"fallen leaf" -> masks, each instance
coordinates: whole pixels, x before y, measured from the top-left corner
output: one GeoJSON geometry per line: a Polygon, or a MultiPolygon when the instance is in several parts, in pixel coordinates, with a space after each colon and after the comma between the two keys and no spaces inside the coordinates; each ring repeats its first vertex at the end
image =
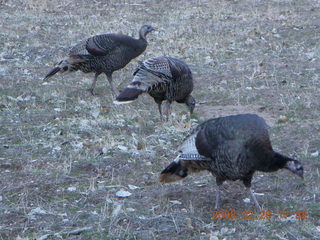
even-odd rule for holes
{"type": "Polygon", "coordinates": [[[116,192],[116,196],[119,197],[123,198],[128,197],[132,195],[133,194],[129,192],[122,189],[116,192]]]}

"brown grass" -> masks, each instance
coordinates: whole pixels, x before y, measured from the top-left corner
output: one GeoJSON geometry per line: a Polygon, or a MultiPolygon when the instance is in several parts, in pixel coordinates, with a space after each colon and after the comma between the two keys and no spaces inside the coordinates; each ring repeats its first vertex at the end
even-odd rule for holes
{"type": "MultiPolygon", "coordinates": [[[[254,0],[144,1],[75,1],[5,0],[0,2],[2,28],[0,34],[0,183],[0,239],[225,239],[320,239],[320,188],[319,157],[311,157],[311,153],[320,151],[319,54],[319,20],[320,4],[317,0],[267,1],[254,0]],[[90,85],[93,76],[80,73],[56,76],[48,85],[42,85],[42,79],[50,68],[64,57],[69,47],[81,40],[95,34],[117,32],[136,36],[141,24],[150,24],[158,28],[158,32],[148,35],[149,46],[139,60],[154,56],[166,55],[182,59],[190,65],[195,77],[194,96],[200,104],[195,108],[194,121],[242,112],[255,112],[266,118],[269,123],[273,145],[281,153],[299,158],[305,166],[305,184],[285,171],[269,174],[256,174],[253,181],[254,190],[265,195],[257,197],[264,209],[273,212],[271,220],[211,219],[215,194],[213,177],[206,173],[193,174],[181,182],[165,185],[158,183],[159,172],[175,157],[176,149],[190,127],[185,121],[188,109],[175,103],[169,123],[160,122],[156,105],[149,96],[143,96],[129,106],[115,106],[105,77],[100,77],[97,84],[98,96],[92,96],[86,90],[90,85]],[[294,211],[307,210],[308,219],[296,220],[294,211]],[[278,219],[281,210],[289,210],[294,218],[278,219]],[[133,194],[125,199],[115,195],[121,188],[133,194]],[[281,115],[287,117],[288,121],[278,122],[281,115]],[[80,235],[73,235],[75,229],[80,235]]],[[[223,185],[223,210],[235,210],[238,215],[253,208],[252,204],[243,202],[247,196],[240,182],[228,182],[223,185]]],[[[136,61],[132,61],[126,68],[113,74],[116,83],[121,90],[130,80],[136,61]]]]}

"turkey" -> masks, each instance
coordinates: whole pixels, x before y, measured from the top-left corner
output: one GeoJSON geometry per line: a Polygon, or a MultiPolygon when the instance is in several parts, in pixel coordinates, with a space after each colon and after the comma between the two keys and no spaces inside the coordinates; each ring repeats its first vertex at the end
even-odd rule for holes
{"type": "Polygon", "coordinates": [[[161,106],[163,101],[167,99],[166,120],[168,119],[171,108],[171,103],[174,101],[186,104],[191,114],[192,114],[195,106],[195,99],[190,95],[193,89],[193,80],[191,71],[186,63],[180,60],[174,58],[161,56],[163,57],[150,58],[140,63],[134,73],[134,77],[130,85],[121,92],[114,102],[116,104],[128,103],[138,98],[139,95],[146,92],[152,97],[158,105],[161,119],[163,119],[161,106]]]}
{"type": "Polygon", "coordinates": [[[167,167],[162,171],[159,178],[160,182],[165,183],[174,182],[186,177],[189,172],[193,172],[207,170],[213,174],[216,178],[217,183],[215,209],[220,209],[220,187],[225,180],[241,180],[248,190],[256,208],[260,211],[261,208],[254,194],[251,189],[251,181],[255,171],[272,172],[282,169],[287,169],[293,173],[303,178],[303,165],[298,161],[275,152],[272,148],[266,124],[264,119],[254,114],[242,114],[210,119],[195,128],[180,147],[178,157],[167,167]]]}
{"type": "Polygon", "coordinates": [[[94,90],[98,76],[102,73],[105,73],[110,84],[113,95],[116,95],[116,91],[113,85],[112,78],[112,73],[117,70],[121,69],[127,65],[132,60],[144,52],[147,46],[146,35],[155,29],[149,25],[143,25],[139,32],[139,40],[126,35],[120,34],[103,34],[94,36],[80,42],[71,49],[67,58],[63,60],[45,76],[44,81],[48,81],[49,78],[59,72],[71,72],[79,70],[85,73],[89,73],[94,72],[95,74],[90,90],[90,91],[94,96],[94,90]]]}

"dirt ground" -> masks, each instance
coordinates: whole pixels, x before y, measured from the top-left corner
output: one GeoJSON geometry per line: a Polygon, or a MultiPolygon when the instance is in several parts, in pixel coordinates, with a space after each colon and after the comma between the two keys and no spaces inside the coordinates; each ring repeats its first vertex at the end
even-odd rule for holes
{"type": "Polygon", "coordinates": [[[0,197],[0,239],[30,240],[65,239],[206,239],[210,240],[235,239],[276,239],[283,240],[320,239],[320,133],[320,65],[320,2],[316,0],[200,0],[194,1],[124,0],[94,1],[0,0],[0,197]],[[260,219],[257,212],[251,220],[242,217],[255,208],[247,200],[248,196],[241,182],[227,182],[223,184],[222,207],[224,211],[236,211],[238,219],[212,219],[215,196],[215,180],[208,172],[194,174],[177,183],[162,185],[158,182],[159,172],[175,158],[177,148],[191,127],[208,118],[248,112],[258,113],[267,120],[274,149],[284,154],[301,160],[305,169],[305,179],[301,180],[284,170],[273,173],[255,173],[253,187],[264,210],[272,213],[271,219],[260,219]],[[87,91],[94,75],[77,72],[66,75],[57,75],[47,84],[42,83],[43,77],[54,65],[65,57],[68,49],[79,41],[95,34],[120,32],[136,37],[142,24],[150,24],[158,29],[148,36],[149,45],[145,52],[123,69],[114,73],[115,83],[120,91],[129,83],[138,60],[164,55],[181,59],[190,65],[195,79],[194,96],[198,103],[190,123],[186,107],[175,103],[169,122],[160,122],[157,106],[147,94],[130,105],[115,106],[106,77],[100,75],[97,85],[97,96],[93,96],[87,91]],[[289,217],[281,218],[280,211],[289,210],[289,217]],[[306,219],[298,219],[300,210],[307,214],[306,219]],[[116,197],[120,193],[126,193],[127,197],[116,197]]]}

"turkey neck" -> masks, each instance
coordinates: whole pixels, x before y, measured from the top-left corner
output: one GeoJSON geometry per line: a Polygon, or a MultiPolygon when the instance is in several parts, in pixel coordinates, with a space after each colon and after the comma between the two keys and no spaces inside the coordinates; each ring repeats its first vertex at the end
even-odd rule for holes
{"type": "Polygon", "coordinates": [[[259,154],[257,159],[259,159],[257,165],[257,170],[265,172],[272,172],[285,167],[286,163],[291,160],[291,159],[276,152],[273,151],[265,153],[264,154],[260,153],[259,154]]]}
{"type": "Polygon", "coordinates": [[[135,39],[136,41],[134,48],[133,57],[134,58],[138,56],[143,52],[144,52],[147,46],[147,42],[145,34],[144,35],[142,31],[140,31],[139,34],[139,39],[135,39]]]}
{"type": "Polygon", "coordinates": [[[147,43],[146,35],[148,35],[142,30],[140,30],[139,33],[139,40],[145,42],[146,45],[147,43]]]}

